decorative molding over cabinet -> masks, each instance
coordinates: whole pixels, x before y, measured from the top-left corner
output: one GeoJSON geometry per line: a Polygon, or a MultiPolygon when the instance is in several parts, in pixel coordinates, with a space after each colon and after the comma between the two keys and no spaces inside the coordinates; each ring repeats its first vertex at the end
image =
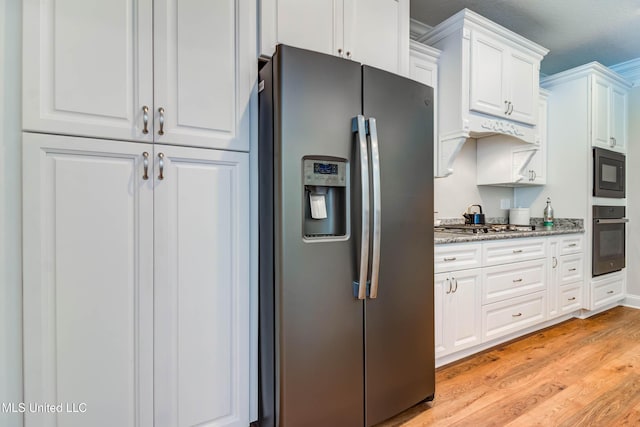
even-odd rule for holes
{"type": "Polygon", "coordinates": [[[640,57],[632,60],[628,61],[609,67],[612,70],[620,75],[627,80],[632,83],[633,87],[640,86],[640,57]]]}
{"type": "Polygon", "coordinates": [[[409,70],[409,35],[410,31],[409,0],[322,0],[311,2],[302,2],[298,0],[262,0],[261,4],[260,17],[260,55],[266,59],[273,55],[276,45],[280,43],[346,58],[402,75],[407,75],[409,70]]]}
{"type": "Polygon", "coordinates": [[[438,176],[445,176],[453,173],[452,162],[467,138],[479,138],[499,134],[512,136],[530,144],[536,141],[535,126],[537,122],[539,79],[539,64],[548,50],[496,24],[469,10],[465,9],[434,28],[418,40],[441,50],[439,88],[440,92],[439,113],[440,142],[438,176]]]}
{"type": "Polygon", "coordinates": [[[197,0],[180,1],[172,0],[116,0],[105,2],[52,2],[25,0],[24,5],[23,48],[23,129],[29,131],[146,142],[152,142],[244,151],[249,151],[249,104],[255,81],[255,32],[252,28],[255,5],[250,2],[235,0],[212,2],[197,0]]]}
{"type": "Polygon", "coordinates": [[[24,402],[85,402],[89,409],[85,414],[25,413],[25,427],[35,427],[80,417],[82,426],[160,426],[220,424],[242,427],[249,425],[249,237],[248,233],[249,189],[248,153],[243,153],[41,134],[24,133],[24,331],[24,402]]]}

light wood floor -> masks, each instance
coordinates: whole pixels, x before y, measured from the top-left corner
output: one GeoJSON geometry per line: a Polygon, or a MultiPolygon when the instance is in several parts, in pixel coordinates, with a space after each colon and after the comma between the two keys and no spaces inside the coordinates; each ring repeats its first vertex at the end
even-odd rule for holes
{"type": "Polygon", "coordinates": [[[640,310],[618,307],[585,320],[574,319],[464,360],[438,369],[436,373],[436,394],[433,402],[419,405],[380,425],[385,427],[398,426],[408,427],[425,426],[599,426],[640,426],[640,310]]]}

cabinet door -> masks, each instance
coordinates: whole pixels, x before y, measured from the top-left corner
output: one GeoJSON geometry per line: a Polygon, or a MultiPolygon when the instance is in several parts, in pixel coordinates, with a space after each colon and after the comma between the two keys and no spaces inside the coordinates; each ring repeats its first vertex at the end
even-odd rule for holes
{"type": "Polygon", "coordinates": [[[344,41],[345,55],[353,60],[394,73],[407,75],[409,58],[409,2],[405,0],[345,0],[345,12],[344,20],[345,24],[344,41]]]}
{"type": "Polygon", "coordinates": [[[448,344],[451,351],[457,351],[481,343],[481,309],[482,305],[481,300],[481,274],[480,270],[466,270],[451,273],[452,287],[452,292],[450,295],[450,302],[447,306],[446,321],[445,327],[448,344]]]}
{"type": "Polygon", "coordinates": [[[248,154],[242,153],[156,145],[155,159],[156,164],[154,197],[155,217],[155,365],[155,426],[183,426],[218,425],[246,427],[249,423],[249,317],[249,235],[248,154]],[[161,180],[160,177],[160,154],[164,154],[161,180]]]}
{"type": "Polygon", "coordinates": [[[152,47],[152,0],[73,1],[69,0],[49,1],[25,0],[23,20],[23,126],[25,130],[115,139],[151,141],[152,135],[143,133],[143,106],[152,107],[153,98],[152,47]]]}
{"type": "Polygon", "coordinates": [[[539,62],[517,51],[512,50],[507,57],[508,61],[508,100],[511,102],[508,114],[509,119],[529,124],[535,125],[537,122],[539,103],[539,62]]]}
{"type": "Polygon", "coordinates": [[[255,84],[255,42],[251,28],[252,3],[238,0],[209,1],[205,0],[156,0],[154,4],[154,114],[156,121],[153,140],[163,143],[245,151],[249,150],[250,117],[251,113],[250,100],[252,89],[255,84]]]}
{"type": "Polygon", "coordinates": [[[344,20],[344,0],[318,0],[302,2],[298,0],[263,0],[260,7],[261,55],[266,58],[273,55],[276,45],[280,43],[292,46],[328,54],[339,55],[338,50],[343,48],[344,20]]]}
{"type": "Polygon", "coordinates": [[[449,273],[444,273],[434,275],[434,316],[435,338],[435,351],[436,355],[443,355],[448,350],[445,342],[445,328],[447,324],[445,318],[445,314],[447,310],[446,306],[448,302],[449,294],[451,293],[449,273]]]}
{"type": "Polygon", "coordinates": [[[25,426],[63,425],[72,427],[91,426],[153,426],[153,420],[153,196],[149,180],[143,180],[143,150],[150,152],[151,146],[122,142],[27,133],[23,135],[24,319],[24,401],[36,403],[64,403],[63,413],[26,411],[25,426]],[[85,404],[86,413],[67,412],[67,403],[85,404]]]}
{"type": "Polygon", "coordinates": [[[470,96],[470,109],[500,117],[505,117],[508,110],[508,104],[507,87],[505,71],[505,63],[508,59],[508,48],[493,38],[481,32],[473,31],[471,35],[471,45],[470,96]]]}
{"type": "Polygon", "coordinates": [[[613,144],[613,149],[617,151],[625,152],[627,143],[627,119],[628,115],[627,100],[628,95],[626,91],[616,86],[612,86],[610,94],[611,98],[611,111],[610,124],[611,136],[610,145],[613,144]]]}
{"type": "Polygon", "coordinates": [[[609,128],[610,104],[609,95],[610,97],[610,87],[608,82],[595,76],[592,83],[592,145],[606,148],[610,148],[610,132],[609,128]]]}

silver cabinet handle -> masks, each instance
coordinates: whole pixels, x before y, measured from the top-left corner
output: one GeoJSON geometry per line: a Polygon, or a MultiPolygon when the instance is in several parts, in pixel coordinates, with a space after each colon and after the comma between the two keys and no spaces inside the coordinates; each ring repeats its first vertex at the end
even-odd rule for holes
{"type": "Polygon", "coordinates": [[[576,297],[572,297],[567,299],[569,300],[567,301],[571,301],[576,300],[576,297]]]}
{"type": "Polygon", "coordinates": [[[148,118],[149,107],[145,105],[142,107],[143,113],[143,128],[142,132],[143,134],[147,134],[149,133],[148,126],[149,116],[148,118]]]}
{"type": "Polygon", "coordinates": [[[572,243],[567,246],[569,247],[576,247],[577,245],[577,243],[572,243]]]}
{"type": "Polygon", "coordinates": [[[613,294],[614,292],[615,291],[611,290],[606,293],[608,294],[613,294]]]}
{"type": "Polygon", "coordinates": [[[369,223],[370,219],[369,204],[369,173],[368,164],[369,166],[366,132],[366,125],[364,116],[360,115],[352,119],[352,131],[358,134],[356,143],[360,158],[360,166],[361,172],[360,176],[362,193],[361,200],[362,205],[361,220],[360,266],[357,299],[366,299],[366,291],[369,255],[369,223]]]}
{"type": "Polygon", "coordinates": [[[521,314],[520,312],[516,314],[512,314],[512,317],[520,317],[522,316],[522,312],[521,314]]]}
{"type": "Polygon", "coordinates": [[[504,114],[507,115],[508,115],[509,109],[509,101],[506,100],[504,101],[505,105],[505,110],[504,114]]]}
{"type": "Polygon", "coordinates": [[[456,278],[452,278],[452,282],[453,281],[455,286],[452,292],[455,293],[457,292],[458,287],[458,283],[456,278]]]}
{"type": "Polygon", "coordinates": [[[352,54],[350,53],[352,52],[348,51],[346,53],[346,57],[350,59],[352,54]]]}
{"type": "Polygon", "coordinates": [[[521,253],[524,251],[520,249],[517,250],[513,250],[513,254],[521,253]]]}
{"type": "Polygon", "coordinates": [[[148,180],[149,178],[148,174],[149,158],[149,153],[147,152],[143,152],[143,180],[148,180]]]}
{"type": "MultiPolygon", "coordinates": [[[[371,170],[373,193],[373,233],[372,260],[371,283],[370,298],[377,298],[379,282],[380,256],[381,228],[381,186],[379,150],[379,144],[377,132],[376,119],[372,117],[368,119],[370,140],[371,170]]],[[[347,52],[348,58],[351,53],[347,52]]]]}
{"type": "Polygon", "coordinates": [[[510,108],[508,114],[509,115],[511,115],[513,112],[513,104],[510,100],[509,102],[509,106],[510,108]]]}
{"type": "Polygon", "coordinates": [[[454,261],[458,258],[456,257],[445,257],[444,260],[446,262],[454,261]]]}
{"type": "Polygon", "coordinates": [[[552,258],[552,268],[556,268],[558,264],[558,260],[555,256],[553,257],[552,258]]]}
{"type": "Polygon", "coordinates": [[[614,137],[610,137],[610,147],[614,147],[616,144],[615,139],[614,137]]]}
{"type": "Polygon", "coordinates": [[[571,268],[567,271],[572,272],[578,270],[575,268],[571,268]]]}
{"type": "Polygon", "coordinates": [[[532,170],[533,177],[532,181],[535,181],[537,178],[537,174],[535,170],[532,170]]]}
{"type": "Polygon", "coordinates": [[[159,118],[159,127],[158,134],[160,135],[164,135],[164,129],[163,131],[164,123],[164,109],[165,108],[162,107],[158,108],[159,118]]]}
{"type": "Polygon", "coordinates": [[[341,48],[340,47],[337,51],[339,56],[342,57],[343,57],[343,49],[341,48]]]}
{"type": "Polygon", "coordinates": [[[159,153],[158,155],[159,169],[159,173],[158,178],[159,180],[163,180],[164,178],[164,174],[163,176],[164,170],[164,157],[165,157],[163,153],[159,153]]]}
{"type": "Polygon", "coordinates": [[[452,288],[451,281],[448,277],[446,280],[447,285],[448,283],[448,288],[446,292],[446,294],[450,294],[452,292],[452,288]]]}
{"type": "Polygon", "coordinates": [[[518,283],[523,281],[523,279],[521,278],[517,278],[519,279],[513,279],[512,282],[514,283],[518,283]]]}

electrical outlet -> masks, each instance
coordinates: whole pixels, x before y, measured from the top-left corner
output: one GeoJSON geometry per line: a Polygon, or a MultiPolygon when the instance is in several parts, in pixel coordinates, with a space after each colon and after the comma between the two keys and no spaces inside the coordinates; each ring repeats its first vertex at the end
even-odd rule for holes
{"type": "Polygon", "coordinates": [[[500,208],[504,210],[512,208],[511,207],[511,200],[509,199],[501,199],[500,202],[500,208]]]}

